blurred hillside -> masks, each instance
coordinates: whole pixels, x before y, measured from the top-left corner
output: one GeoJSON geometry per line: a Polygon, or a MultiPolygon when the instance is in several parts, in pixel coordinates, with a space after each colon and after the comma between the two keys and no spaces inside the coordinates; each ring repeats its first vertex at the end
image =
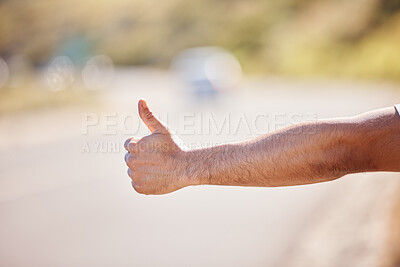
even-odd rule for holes
{"type": "Polygon", "coordinates": [[[110,56],[116,64],[168,66],[173,56],[182,49],[195,46],[212,45],[224,47],[233,52],[242,64],[245,72],[250,73],[294,75],[298,76],[321,75],[376,79],[400,80],[400,0],[276,0],[272,1],[252,0],[241,1],[235,0],[170,0],[166,1],[138,0],[116,0],[112,1],[94,0],[34,0],[2,0],[0,7],[0,57],[7,59],[17,54],[25,56],[35,66],[40,66],[56,55],[67,55],[77,63],[93,54],[105,54],[110,56]]]}

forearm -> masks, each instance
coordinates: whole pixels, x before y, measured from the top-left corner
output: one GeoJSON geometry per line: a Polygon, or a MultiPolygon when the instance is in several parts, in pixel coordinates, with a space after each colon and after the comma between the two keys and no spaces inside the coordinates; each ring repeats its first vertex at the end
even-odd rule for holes
{"type": "Polygon", "coordinates": [[[399,141],[387,145],[387,139],[399,132],[399,119],[392,109],[375,113],[370,113],[350,118],[327,120],[297,125],[269,134],[248,142],[236,144],[231,144],[196,150],[189,152],[190,163],[187,172],[192,174],[200,184],[257,186],[284,186],[314,183],[332,180],[350,173],[370,171],[388,170],[399,171],[400,154],[392,151],[393,145],[400,149],[399,141]],[[379,156],[383,153],[392,153],[391,157],[384,160],[379,156]]]}
{"type": "Polygon", "coordinates": [[[274,133],[263,136],[249,142],[225,145],[193,151],[191,156],[199,167],[199,176],[202,184],[255,186],[283,186],[313,183],[330,180],[346,174],[350,166],[338,168],[341,163],[350,164],[345,158],[348,154],[347,147],[339,145],[346,142],[342,136],[348,127],[345,122],[335,123],[318,122],[299,125],[274,133]]]}

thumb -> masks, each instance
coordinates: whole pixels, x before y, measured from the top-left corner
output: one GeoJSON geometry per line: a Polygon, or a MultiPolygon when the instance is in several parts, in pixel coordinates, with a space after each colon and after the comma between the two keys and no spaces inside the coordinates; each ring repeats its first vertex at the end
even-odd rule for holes
{"type": "Polygon", "coordinates": [[[145,100],[141,99],[138,103],[138,107],[139,115],[142,120],[152,133],[170,134],[167,128],[167,127],[162,124],[153,114],[149,109],[145,100]]]}

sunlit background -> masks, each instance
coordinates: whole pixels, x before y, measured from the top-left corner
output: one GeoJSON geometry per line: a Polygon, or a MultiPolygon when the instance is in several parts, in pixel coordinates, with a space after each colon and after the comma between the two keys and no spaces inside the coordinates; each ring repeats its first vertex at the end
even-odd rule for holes
{"type": "Polygon", "coordinates": [[[400,175],[385,173],[351,175],[337,181],[318,185],[281,188],[242,188],[207,186],[188,188],[163,196],[142,196],[132,190],[124,161],[123,141],[133,135],[141,137],[149,133],[137,116],[137,101],[144,97],[153,111],[169,125],[190,148],[248,139],[300,121],[340,116],[347,116],[400,103],[400,1],[394,0],[229,0],[117,0],[113,1],[93,0],[2,0],[0,4],[0,266],[313,266],[398,266],[400,262],[400,175]]]}

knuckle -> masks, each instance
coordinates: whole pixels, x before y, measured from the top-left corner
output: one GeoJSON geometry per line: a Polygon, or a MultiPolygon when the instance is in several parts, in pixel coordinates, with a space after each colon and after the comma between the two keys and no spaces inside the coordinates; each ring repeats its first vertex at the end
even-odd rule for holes
{"type": "Polygon", "coordinates": [[[127,151],[134,152],[135,150],[136,143],[138,142],[138,139],[134,137],[130,137],[132,138],[129,138],[125,141],[124,146],[127,151]]]}
{"type": "Polygon", "coordinates": [[[131,164],[135,161],[135,155],[129,152],[128,151],[125,155],[125,159],[126,163],[131,164]]]}
{"type": "Polygon", "coordinates": [[[135,167],[137,166],[133,166],[129,167],[129,173],[128,173],[132,180],[136,182],[134,183],[142,183],[144,180],[143,173],[139,170],[136,168],[135,167]]]}
{"type": "Polygon", "coordinates": [[[136,183],[132,183],[132,185],[135,191],[138,193],[142,194],[146,194],[146,188],[143,186],[136,183]]]}
{"type": "Polygon", "coordinates": [[[136,152],[137,143],[135,142],[130,142],[128,145],[128,150],[132,152],[136,152]]]}
{"type": "Polygon", "coordinates": [[[135,174],[133,173],[137,170],[138,166],[137,162],[136,161],[132,159],[133,160],[128,161],[127,163],[128,167],[132,170],[133,174],[135,174]]]}
{"type": "Polygon", "coordinates": [[[142,178],[139,172],[138,172],[134,170],[132,170],[132,179],[136,182],[134,183],[138,183],[142,182],[142,178]]]}
{"type": "Polygon", "coordinates": [[[129,150],[129,147],[130,139],[127,139],[124,143],[124,148],[127,150],[129,150]]]}
{"type": "Polygon", "coordinates": [[[125,162],[128,163],[128,162],[130,158],[130,154],[131,153],[127,152],[124,157],[125,162]]]}
{"type": "Polygon", "coordinates": [[[131,180],[131,185],[134,190],[137,190],[135,188],[135,184],[133,180],[131,180]]]}
{"type": "Polygon", "coordinates": [[[134,137],[129,137],[129,138],[125,140],[124,145],[126,147],[128,147],[129,143],[134,141],[137,139],[134,137]]]}
{"type": "Polygon", "coordinates": [[[146,119],[150,120],[154,118],[154,116],[152,112],[147,108],[144,110],[144,115],[146,119]]]}

